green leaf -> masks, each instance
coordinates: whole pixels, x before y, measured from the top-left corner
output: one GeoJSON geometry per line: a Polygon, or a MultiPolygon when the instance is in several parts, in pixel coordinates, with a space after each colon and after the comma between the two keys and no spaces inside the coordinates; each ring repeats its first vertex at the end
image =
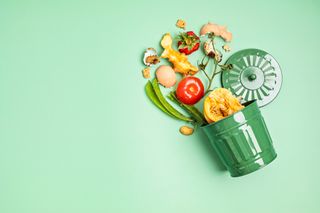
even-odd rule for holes
{"type": "Polygon", "coordinates": [[[178,47],[179,49],[183,49],[187,47],[184,43],[181,43],[178,47]]]}

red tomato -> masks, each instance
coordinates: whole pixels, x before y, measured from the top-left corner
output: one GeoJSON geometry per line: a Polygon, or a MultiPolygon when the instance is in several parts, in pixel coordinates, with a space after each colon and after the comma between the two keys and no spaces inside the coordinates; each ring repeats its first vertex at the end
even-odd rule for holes
{"type": "Polygon", "coordinates": [[[204,95],[204,87],[200,79],[195,77],[190,76],[182,79],[179,83],[177,87],[176,94],[177,98],[183,103],[188,105],[192,105],[198,102],[204,95]]]}

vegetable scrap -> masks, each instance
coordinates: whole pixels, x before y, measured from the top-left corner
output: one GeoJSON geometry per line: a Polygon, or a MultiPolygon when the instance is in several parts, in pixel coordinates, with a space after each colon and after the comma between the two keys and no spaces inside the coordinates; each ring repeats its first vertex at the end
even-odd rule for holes
{"type": "Polygon", "coordinates": [[[149,79],[151,77],[150,74],[150,67],[147,67],[143,69],[142,72],[144,78],[149,79]]]}
{"type": "Polygon", "coordinates": [[[181,126],[179,130],[181,134],[188,136],[192,134],[193,134],[194,130],[194,128],[187,126],[181,126]]]}
{"type": "Polygon", "coordinates": [[[226,27],[224,26],[220,26],[216,24],[210,22],[206,24],[201,28],[200,33],[201,36],[205,35],[209,33],[213,33],[216,36],[223,38],[226,42],[230,42],[232,39],[232,33],[228,31],[226,27]]]}
{"type": "Polygon", "coordinates": [[[240,102],[238,98],[234,97],[230,91],[224,88],[218,88],[213,91],[205,98],[204,105],[204,116],[206,119],[208,123],[216,122],[226,117],[235,113],[244,108],[244,107],[240,102]]]}
{"type": "Polygon", "coordinates": [[[203,46],[204,51],[207,56],[214,58],[216,53],[215,49],[214,48],[214,44],[211,40],[207,39],[209,40],[206,40],[203,46]]]}
{"type": "Polygon", "coordinates": [[[172,38],[170,34],[166,33],[163,37],[161,41],[161,45],[164,49],[164,50],[161,55],[162,58],[167,58],[173,65],[173,69],[177,72],[187,75],[193,75],[197,73],[198,72],[198,68],[193,65],[188,61],[188,57],[184,54],[181,53],[177,51],[172,48],[172,38]]]}
{"type": "Polygon", "coordinates": [[[231,51],[231,49],[229,45],[226,44],[221,47],[227,52],[231,51]]]}
{"type": "Polygon", "coordinates": [[[218,62],[218,63],[222,61],[222,56],[221,52],[214,47],[214,43],[213,39],[209,39],[206,41],[205,42],[203,46],[205,54],[210,57],[216,59],[214,60],[218,62]]]}
{"type": "MultiPolygon", "coordinates": [[[[228,31],[226,27],[211,23],[206,23],[200,30],[201,39],[192,31],[180,32],[177,36],[177,43],[173,44],[173,40],[170,33],[165,33],[160,42],[163,51],[159,57],[155,48],[148,48],[144,53],[143,61],[147,68],[143,69],[143,76],[150,79],[150,67],[159,63],[164,59],[166,62],[157,67],[155,73],[155,78],[147,82],[145,89],[147,96],[156,107],[169,116],[173,118],[189,124],[181,126],[179,130],[182,135],[192,135],[197,127],[218,121],[244,108],[240,103],[239,99],[233,96],[230,91],[223,88],[212,90],[211,87],[215,77],[223,72],[228,71],[233,68],[233,64],[221,64],[223,53],[215,46],[215,39],[221,37],[223,42],[230,42],[232,39],[232,33],[228,31]],[[202,51],[200,54],[201,59],[198,59],[198,66],[195,66],[189,61],[188,56],[197,58],[199,54],[192,54],[200,49],[202,46],[202,51]],[[204,100],[202,113],[195,105],[204,100]],[[209,65],[213,68],[211,71],[206,70],[209,65]],[[160,85],[167,89],[162,91],[160,85]],[[181,74],[181,78],[177,78],[177,74],[181,74]],[[174,87],[178,81],[177,88],[174,87]]],[[[185,29],[187,23],[180,18],[176,23],[177,28],[185,29]]],[[[222,49],[226,52],[231,50],[227,44],[223,44],[222,49]]]]}
{"type": "Polygon", "coordinates": [[[199,78],[192,76],[188,76],[184,78],[183,78],[179,83],[176,90],[176,95],[180,102],[181,102],[188,105],[193,105],[197,103],[204,95],[204,87],[202,82],[199,78]]]}
{"type": "Polygon", "coordinates": [[[146,86],[146,91],[147,95],[152,102],[160,109],[167,114],[174,118],[184,121],[189,122],[193,122],[194,120],[190,117],[184,115],[174,108],[166,99],[163,95],[160,89],[157,79],[155,79],[151,82],[149,81],[146,86]]]}
{"type": "Polygon", "coordinates": [[[189,55],[194,52],[198,50],[200,45],[200,40],[198,36],[192,31],[190,31],[181,33],[180,34],[178,38],[178,48],[179,52],[189,55]]]}
{"type": "Polygon", "coordinates": [[[178,19],[176,23],[176,25],[178,28],[185,29],[186,27],[186,22],[183,20],[182,19],[178,19]]]}

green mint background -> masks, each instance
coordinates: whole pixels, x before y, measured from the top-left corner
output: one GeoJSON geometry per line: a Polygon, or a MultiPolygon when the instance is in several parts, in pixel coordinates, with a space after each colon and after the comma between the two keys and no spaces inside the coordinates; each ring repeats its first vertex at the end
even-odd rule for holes
{"type": "MultiPolygon", "coordinates": [[[[320,212],[319,121],[319,95],[320,1],[272,1],[177,1],[167,0],[155,1],[57,0],[53,1],[29,0],[0,0],[0,213],[70,213],[107,212],[168,213],[221,212],[225,213],[246,212],[266,212],[315,213],[320,212]],[[246,48],[260,48],[272,54],[279,62],[283,71],[283,87],[277,99],[262,110],[279,157],[265,168],[247,176],[232,179],[221,165],[210,147],[204,134],[200,131],[190,137],[181,136],[177,131],[183,123],[170,118],[154,107],[144,94],[145,79],[141,77],[141,56],[146,47],[155,47],[159,50],[159,40],[165,32],[178,32],[175,23],[178,18],[186,19],[188,29],[193,29],[198,33],[201,26],[209,20],[226,26],[233,32],[232,52],[246,48]]],[[[195,63],[198,53],[191,56],[190,60],[195,63]]]]}

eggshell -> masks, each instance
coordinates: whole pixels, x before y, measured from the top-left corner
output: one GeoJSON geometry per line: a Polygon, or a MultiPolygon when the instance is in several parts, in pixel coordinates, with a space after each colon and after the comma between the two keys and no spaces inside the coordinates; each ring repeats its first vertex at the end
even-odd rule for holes
{"type": "Polygon", "coordinates": [[[175,72],[171,66],[162,65],[158,67],[156,71],[156,76],[158,80],[159,83],[165,87],[169,88],[175,85],[176,81],[176,76],[175,72]]]}
{"type": "Polygon", "coordinates": [[[147,48],[145,52],[144,53],[143,61],[146,66],[151,66],[156,64],[160,62],[160,60],[158,56],[157,55],[157,51],[153,48],[147,48]],[[148,62],[148,57],[152,57],[152,56],[156,58],[158,60],[153,61],[153,63],[148,62]]]}

